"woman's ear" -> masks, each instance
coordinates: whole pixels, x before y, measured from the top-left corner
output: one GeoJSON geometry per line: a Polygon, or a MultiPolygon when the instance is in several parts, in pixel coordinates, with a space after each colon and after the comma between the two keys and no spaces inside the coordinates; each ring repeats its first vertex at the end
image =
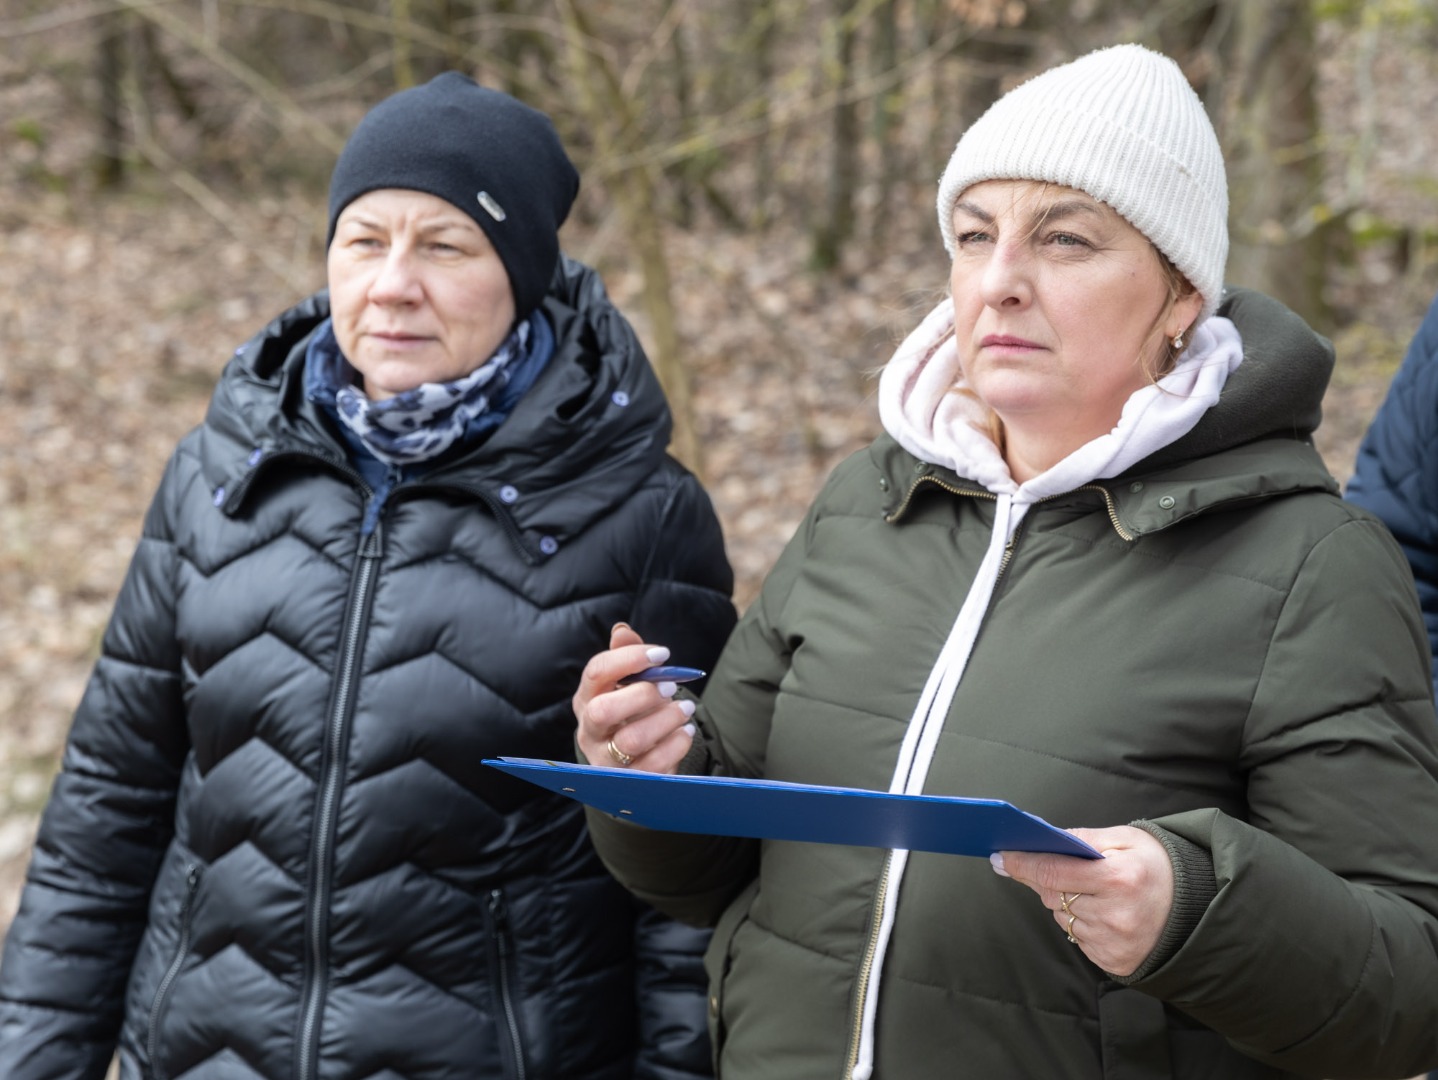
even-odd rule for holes
{"type": "Polygon", "coordinates": [[[1175,300],[1172,306],[1165,331],[1165,336],[1171,340],[1180,333],[1188,336],[1188,331],[1198,317],[1203,307],[1204,302],[1201,294],[1194,290],[1175,300]]]}

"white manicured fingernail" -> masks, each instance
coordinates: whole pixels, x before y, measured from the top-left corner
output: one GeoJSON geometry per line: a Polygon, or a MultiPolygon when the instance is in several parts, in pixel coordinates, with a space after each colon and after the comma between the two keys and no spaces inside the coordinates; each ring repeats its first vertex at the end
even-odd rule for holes
{"type": "Polygon", "coordinates": [[[692,723],[686,723],[681,730],[692,739],[696,735],[697,731],[696,725],[692,723]]]}
{"type": "Polygon", "coordinates": [[[1004,860],[1001,852],[995,852],[990,855],[989,860],[994,871],[999,875],[1003,877],[1010,877],[1004,866],[1004,860]]]}
{"type": "Polygon", "coordinates": [[[667,647],[657,646],[646,649],[646,657],[651,665],[658,665],[663,663],[670,658],[670,651],[667,647]]]}
{"type": "Polygon", "coordinates": [[[672,698],[677,691],[678,684],[671,681],[661,681],[655,685],[660,695],[665,698],[672,698]]]}
{"type": "Polygon", "coordinates": [[[686,717],[690,717],[694,714],[696,707],[695,702],[688,700],[683,700],[677,703],[680,710],[686,717]]]}

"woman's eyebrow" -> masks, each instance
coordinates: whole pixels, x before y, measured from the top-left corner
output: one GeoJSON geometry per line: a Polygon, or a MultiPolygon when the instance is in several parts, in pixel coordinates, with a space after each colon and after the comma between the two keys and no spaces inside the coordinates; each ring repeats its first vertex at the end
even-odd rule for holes
{"type": "Polygon", "coordinates": [[[337,229],[345,225],[351,225],[368,230],[377,230],[381,227],[377,220],[373,218],[357,214],[344,217],[337,222],[337,229]]]}
{"type": "Polygon", "coordinates": [[[1101,208],[1088,201],[1078,200],[1061,200],[1040,209],[1034,216],[1035,224],[1041,224],[1078,216],[1090,217],[1099,222],[1106,220],[1106,216],[1101,208]]]}
{"type": "Polygon", "coordinates": [[[985,223],[991,223],[995,220],[993,215],[989,213],[975,203],[964,201],[955,203],[954,210],[963,212],[985,223]]]}
{"type": "Polygon", "coordinates": [[[442,219],[417,223],[416,232],[421,236],[429,236],[452,231],[467,235],[481,230],[476,226],[471,226],[467,219],[444,218],[442,219]]]}
{"type": "MultiPolygon", "coordinates": [[[[1031,215],[1031,222],[1035,227],[1044,223],[1079,216],[1088,216],[1101,223],[1105,218],[1104,211],[1098,206],[1085,200],[1071,199],[1057,201],[1037,208],[1031,215]]],[[[954,208],[956,212],[961,211],[985,224],[991,224],[996,220],[994,215],[976,203],[967,201],[961,201],[956,203],[954,208]]]]}

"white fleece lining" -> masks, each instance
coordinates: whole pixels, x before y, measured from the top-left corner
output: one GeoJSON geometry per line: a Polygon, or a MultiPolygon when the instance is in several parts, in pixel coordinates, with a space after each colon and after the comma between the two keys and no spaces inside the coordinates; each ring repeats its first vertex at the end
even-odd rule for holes
{"type": "MultiPolygon", "coordinates": [[[[974,425],[983,411],[974,399],[954,391],[963,382],[952,327],[952,303],[945,299],[899,348],[880,378],[880,417],[888,433],[919,459],[945,465],[960,476],[978,482],[997,497],[994,525],[986,554],[928,678],[907,727],[889,792],[920,795],[945,721],[996,586],[1006,547],[1030,507],[1042,498],[1070,491],[1094,480],[1115,476],[1188,433],[1218,398],[1225,380],[1242,361],[1242,341],[1230,320],[1213,316],[1194,328],[1193,342],[1171,374],[1131,395],[1114,430],[1082,446],[1042,474],[1016,485],[994,443],[974,425]]],[[[864,1008],[853,1080],[870,1080],[873,1070],[877,1010],[882,971],[909,851],[892,850],[868,987],[863,989],[864,1008]]]]}

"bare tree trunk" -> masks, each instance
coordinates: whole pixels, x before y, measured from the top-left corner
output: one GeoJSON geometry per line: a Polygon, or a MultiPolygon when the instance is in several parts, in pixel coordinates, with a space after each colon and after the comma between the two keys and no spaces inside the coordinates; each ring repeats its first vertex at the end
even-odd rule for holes
{"type": "Polygon", "coordinates": [[[1231,58],[1225,124],[1230,183],[1230,252],[1226,278],[1234,283],[1256,288],[1281,300],[1321,329],[1331,322],[1323,294],[1326,236],[1314,211],[1321,203],[1322,161],[1319,151],[1319,121],[1315,94],[1314,37],[1311,4],[1304,0],[1272,0],[1263,4],[1226,0],[1232,7],[1232,37],[1227,50],[1231,58]]]}
{"type": "MultiPolygon", "coordinates": [[[[728,160],[718,148],[696,149],[667,167],[664,172],[674,198],[676,223],[687,231],[695,226],[696,200],[700,197],[728,228],[741,231],[745,224],[730,202],[714,183],[714,175],[728,160]]],[[[688,141],[696,134],[700,124],[693,100],[696,78],[716,79],[712,67],[695,67],[690,49],[690,35],[704,35],[703,26],[695,28],[693,18],[686,18],[674,27],[669,39],[672,66],[669,76],[676,112],[675,127],[681,139],[688,141]]]]}
{"type": "MultiPolygon", "coordinates": [[[[920,139],[918,155],[915,166],[920,175],[937,180],[963,128],[953,115],[954,97],[949,91],[952,81],[944,76],[954,65],[942,62],[926,73],[927,91],[924,107],[926,137],[920,139]]],[[[913,53],[920,53],[930,48],[945,33],[945,22],[952,18],[942,0],[913,0],[913,53]]]]}
{"type": "MultiPolygon", "coordinates": [[[[638,161],[613,175],[607,187],[614,199],[631,242],[638,255],[644,282],[644,304],[653,340],[652,362],[674,415],[673,454],[702,479],[702,452],[695,423],[690,376],[680,357],[680,343],[672,298],[671,280],[660,218],[657,212],[657,188],[652,166],[638,161]]],[[[619,80],[605,58],[586,46],[593,36],[575,0],[558,0],[565,28],[570,63],[580,90],[581,105],[602,153],[620,158],[639,149],[639,131],[633,103],[624,97],[619,80]]]]}
{"type": "Polygon", "coordinates": [[[415,76],[411,57],[412,51],[412,39],[410,27],[412,16],[410,0],[391,0],[391,15],[393,22],[392,42],[393,56],[392,69],[395,89],[405,89],[415,85],[415,76]]]}
{"type": "Polygon", "coordinates": [[[838,265],[845,245],[853,235],[855,219],[854,201],[858,183],[859,126],[857,105],[848,93],[853,83],[853,57],[856,29],[844,8],[846,0],[836,0],[836,11],[831,23],[833,38],[833,56],[830,83],[840,99],[832,113],[830,146],[832,150],[825,198],[822,205],[821,216],[811,227],[812,244],[811,263],[816,270],[830,270],[838,265]]]}
{"type": "MultiPolygon", "coordinates": [[[[533,104],[534,90],[529,84],[528,75],[532,69],[540,76],[554,75],[560,66],[549,35],[528,29],[508,28],[501,32],[495,51],[507,61],[507,66],[502,69],[500,88],[522,100],[530,100],[533,104]]],[[[501,16],[518,16],[531,14],[535,5],[526,0],[492,0],[492,13],[501,16]]],[[[561,88],[561,94],[569,88],[561,88]]]]}
{"type": "Polygon", "coordinates": [[[446,36],[447,42],[443,52],[443,65],[446,70],[458,70],[467,72],[465,60],[466,44],[460,37],[460,25],[465,16],[461,4],[454,0],[436,0],[435,5],[436,24],[439,32],[446,36]]]}
{"type": "Polygon", "coordinates": [[[96,162],[96,179],[101,188],[114,189],[123,182],[125,173],[125,135],[122,114],[122,78],[127,12],[116,12],[98,17],[97,24],[96,72],[98,87],[97,115],[98,127],[97,133],[98,151],[96,162]]]}
{"type": "MultiPolygon", "coordinates": [[[[694,123],[690,94],[690,67],[688,54],[685,44],[683,26],[677,26],[670,37],[671,52],[673,61],[673,91],[678,114],[678,130],[685,139],[692,134],[694,123]]],[[[668,173],[674,193],[678,222],[686,230],[693,226],[692,178],[698,173],[698,162],[691,156],[683,159],[670,168],[668,173]]]]}
{"type": "MultiPolygon", "coordinates": [[[[882,234],[888,228],[887,213],[889,204],[905,170],[900,154],[898,137],[903,114],[902,105],[905,87],[901,84],[884,91],[874,102],[872,117],[872,139],[879,155],[878,195],[871,210],[870,236],[882,234]]],[[[876,77],[894,69],[898,63],[898,28],[896,0],[883,0],[874,15],[874,38],[871,66],[876,77]]]]}
{"type": "Polygon", "coordinates": [[[1037,14],[1031,10],[1023,27],[1028,32],[1021,38],[1004,37],[996,39],[982,32],[977,32],[960,43],[954,52],[966,62],[970,72],[962,102],[962,117],[955,134],[955,139],[975,121],[1008,89],[1012,78],[1025,70],[1034,60],[1034,42],[1038,39],[1037,14]]]}
{"type": "Polygon", "coordinates": [[[1158,46],[1160,51],[1175,59],[1188,77],[1196,92],[1208,104],[1211,83],[1222,82],[1221,62],[1216,44],[1222,41],[1227,31],[1226,17],[1231,13],[1223,0],[1190,0],[1172,15],[1163,19],[1158,26],[1158,46]]]}
{"type": "Polygon", "coordinates": [[[200,110],[190,87],[180,78],[167,58],[155,33],[154,23],[140,23],[138,30],[139,68],[159,78],[183,118],[190,123],[200,119],[200,110]]]}
{"type": "Polygon", "coordinates": [[[755,180],[756,184],[751,222],[754,227],[762,230],[768,224],[773,207],[772,190],[774,183],[774,136],[768,125],[769,111],[769,90],[774,74],[773,52],[777,28],[775,4],[761,2],[750,5],[743,37],[747,54],[752,58],[754,86],[763,90],[760,118],[765,123],[756,150],[755,180]]]}

